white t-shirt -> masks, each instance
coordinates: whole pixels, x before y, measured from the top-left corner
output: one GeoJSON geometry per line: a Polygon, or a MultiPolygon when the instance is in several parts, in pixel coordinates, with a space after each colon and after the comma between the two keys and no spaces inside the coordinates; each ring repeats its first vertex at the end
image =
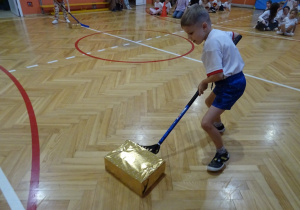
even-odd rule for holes
{"type": "Polygon", "coordinates": [[[208,76],[223,72],[224,76],[227,77],[234,75],[242,71],[244,66],[244,62],[239,52],[239,51],[235,45],[232,40],[233,36],[233,32],[227,32],[216,29],[212,29],[207,38],[204,44],[202,58],[203,63],[205,67],[207,75],[208,76]]]}
{"type": "Polygon", "coordinates": [[[294,0],[287,0],[286,6],[289,6],[291,10],[293,8],[293,4],[294,0]]]}
{"type": "MultiPolygon", "coordinates": [[[[169,12],[172,7],[170,2],[169,1],[166,5],[167,14],[168,12],[169,14],[169,12]]],[[[162,5],[163,8],[164,3],[161,3],[162,5]]]]}
{"type": "Polygon", "coordinates": [[[161,10],[163,5],[161,2],[157,2],[159,3],[155,2],[154,4],[154,8],[159,8],[159,10],[161,10]]]}
{"type": "Polygon", "coordinates": [[[279,25],[283,22],[284,18],[289,17],[289,13],[286,15],[284,15],[283,10],[279,10],[281,11],[278,11],[276,16],[275,19],[276,20],[278,21],[279,25]]]}
{"type": "Polygon", "coordinates": [[[208,4],[203,4],[202,2],[202,4],[204,8],[209,9],[211,6],[210,2],[206,3],[208,4]]]}
{"type": "Polygon", "coordinates": [[[231,10],[231,3],[225,2],[223,5],[224,8],[229,8],[227,9],[231,10]]]}
{"type": "Polygon", "coordinates": [[[297,24],[298,24],[298,22],[297,18],[289,19],[291,18],[288,17],[284,18],[282,25],[283,24],[285,24],[285,28],[288,28],[289,26],[293,26],[297,24]]]}

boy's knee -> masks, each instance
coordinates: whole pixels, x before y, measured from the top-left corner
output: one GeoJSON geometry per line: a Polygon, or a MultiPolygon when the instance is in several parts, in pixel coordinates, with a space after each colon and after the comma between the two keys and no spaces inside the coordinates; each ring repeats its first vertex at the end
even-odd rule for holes
{"type": "Polygon", "coordinates": [[[201,126],[204,130],[208,130],[212,128],[211,127],[214,125],[212,123],[204,119],[202,119],[201,126]]]}

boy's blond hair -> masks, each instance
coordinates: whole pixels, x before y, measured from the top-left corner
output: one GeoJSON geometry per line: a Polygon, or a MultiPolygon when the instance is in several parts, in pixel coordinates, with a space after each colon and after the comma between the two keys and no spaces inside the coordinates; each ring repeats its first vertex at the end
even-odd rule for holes
{"type": "Polygon", "coordinates": [[[205,22],[210,25],[211,25],[211,21],[209,15],[209,14],[205,8],[201,5],[197,4],[194,4],[188,8],[187,9],[183,15],[181,19],[181,26],[191,26],[196,24],[200,22],[202,23],[205,22]]]}

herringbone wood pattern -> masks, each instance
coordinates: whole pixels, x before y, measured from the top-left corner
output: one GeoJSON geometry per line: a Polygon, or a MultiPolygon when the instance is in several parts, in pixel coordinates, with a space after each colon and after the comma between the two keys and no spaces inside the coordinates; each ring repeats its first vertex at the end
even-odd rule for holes
{"type": "MultiPolygon", "coordinates": [[[[142,199],[105,171],[103,158],[107,153],[121,145],[127,138],[145,145],[157,143],[195,92],[198,84],[206,75],[200,59],[202,46],[195,46],[194,51],[185,57],[161,62],[147,62],[174,58],[186,53],[192,48],[190,42],[178,36],[187,37],[181,30],[179,20],[169,18],[163,19],[146,14],[143,5],[132,10],[114,13],[106,12],[77,15],[82,23],[90,25],[91,29],[69,29],[63,21],[53,27],[51,17],[30,17],[22,19],[0,19],[0,64],[15,76],[27,92],[34,109],[38,126],[40,145],[40,170],[39,185],[36,194],[38,209],[98,210],[167,209],[300,209],[300,203],[300,65],[300,34],[297,28],[294,37],[283,37],[271,32],[257,32],[252,27],[261,11],[233,7],[231,13],[210,14],[215,28],[234,31],[244,35],[238,46],[245,62],[244,72],[247,76],[247,87],[243,96],[230,111],[226,111],[222,116],[226,131],[223,136],[225,144],[232,156],[223,173],[211,174],[205,169],[215,152],[213,143],[201,128],[200,122],[207,109],[204,100],[211,90],[207,90],[204,96],[199,97],[163,144],[158,155],[167,162],[166,175],[147,197],[142,199]],[[86,37],[78,43],[80,49],[94,57],[83,55],[75,49],[75,42],[80,38],[98,32],[105,32],[86,37]],[[292,89],[263,81],[258,78],[296,88],[292,89]],[[140,62],[136,63],[113,62],[109,60],[140,62]]],[[[0,166],[26,209],[31,173],[31,136],[29,120],[25,104],[17,88],[5,73],[0,73],[0,166]]],[[[10,209],[6,200],[0,193],[0,210],[10,209]]]]}

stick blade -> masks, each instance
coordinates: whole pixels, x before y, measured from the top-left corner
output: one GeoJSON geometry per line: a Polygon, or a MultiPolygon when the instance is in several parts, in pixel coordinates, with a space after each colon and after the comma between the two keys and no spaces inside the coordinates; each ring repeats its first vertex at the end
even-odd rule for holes
{"type": "Polygon", "coordinates": [[[81,23],[79,24],[83,27],[89,28],[89,26],[81,23]]]}
{"type": "Polygon", "coordinates": [[[158,153],[160,149],[160,145],[156,144],[154,145],[148,146],[144,146],[140,145],[140,146],[149,151],[153,153],[153,154],[157,154],[158,153]]]}

